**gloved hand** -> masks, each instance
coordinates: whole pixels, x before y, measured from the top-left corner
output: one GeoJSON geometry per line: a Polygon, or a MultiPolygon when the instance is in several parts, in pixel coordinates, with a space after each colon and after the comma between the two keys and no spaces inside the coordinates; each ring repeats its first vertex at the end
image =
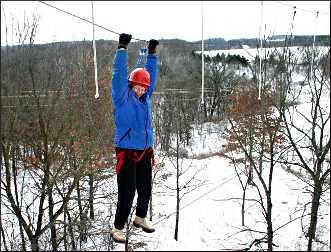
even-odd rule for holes
{"type": "Polygon", "coordinates": [[[131,40],[132,36],[132,35],[124,33],[122,33],[121,35],[120,33],[119,40],[118,49],[123,48],[127,49],[127,47],[131,40]]]}
{"type": "Polygon", "coordinates": [[[149,41],[148,48],[148,54],[152,54],[157,52],[157,46],[159,45],[159,41],[154,39],[152,39],[149,41]]]}

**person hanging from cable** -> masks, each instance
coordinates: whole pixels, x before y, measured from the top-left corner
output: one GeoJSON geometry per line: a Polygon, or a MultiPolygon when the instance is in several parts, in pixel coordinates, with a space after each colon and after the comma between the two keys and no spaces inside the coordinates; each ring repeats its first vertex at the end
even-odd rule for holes
{"type": "Polygon", "coordinates": [[[153,149],[154,139],[154,132],[152,124],[151,102],[150,100],[153,93],[157,74],[158,61],[156,53],[159,42],[155,39],[151,39],[148,44],[148,53],[146,62],[144,68],[137,68],[132,71],[128,77],[128,46],[132,37],[130,34],[122,33],[119,37],[119,43],[115,55],[112,76],[112,94],[115,123],[115,132],[114,137],[117,162],[116,168],[118,192],[118,197],[114,225],[111,232],[114,241],[119,242],[125,242],[126,238],[124,228],[131,210],[136,189],[137,191],[137,205],[133,225],[149,233],[153,232],[156,230],[146,219],[151,194],[152,180],[152,168],[154,164],[154,153],[153,149]]]}

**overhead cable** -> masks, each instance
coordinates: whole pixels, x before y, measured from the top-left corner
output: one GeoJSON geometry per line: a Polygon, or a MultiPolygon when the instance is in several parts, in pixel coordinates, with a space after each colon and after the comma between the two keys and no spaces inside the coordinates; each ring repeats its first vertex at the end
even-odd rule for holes
{"type": "MultiPolygon", "coordinates": [[[[58,10],[72,16],[87,22],[93,25],[93,22],[84,18],[81,17],[69,12],[52,5],[47,3],[43,1],[37,1],[44,4],[48,6],[58,10]]],[[[94,24],[95,26],[99,26],[98,27],[108,31],[114,33],[118,35],[120,35],[120,33],[116,32],[105,27],[97,24],[95,22],[94,24]]],[[[141,41],[148,42],[145,40],[136,38],[132,37],[132,39],[139,41],[141,41]]]]}
{"type": "MultiPolygon", "coordinates": [[[[319,12],[319,14],[323,14],[327,15],[331,14],[327,12],[322,12],[314,10],[315,11],[305,9],[303,8],[298,8],[298,7],[295,9],[304,11],[312,13],[316,14],[314,13],[319,12]]],[[[281,4],[285,6],[287,6],[291,8],[295,7],[291,5],[280,1],[276,1],[276,2],[281,4]]]]}

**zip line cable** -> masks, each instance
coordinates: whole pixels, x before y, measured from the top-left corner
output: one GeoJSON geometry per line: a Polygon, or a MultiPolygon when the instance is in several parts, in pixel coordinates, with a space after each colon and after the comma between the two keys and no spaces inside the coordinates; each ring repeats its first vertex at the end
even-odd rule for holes
{"type": "MultiPolygon", "coordinates": [[[[43,1],[37,1],[57,10],[92,24],[93,28],[93,45],[94,55],[95,77],[96,92],[95,96],[98,100],[99,94],[97,72],[96,50],[95,43],[95,26],[103,29],[115,34],[120,35],[120,33],[116,32],[98,24],[94,23],[93,1],[91,1],[92,7],[92,23],[91,21],[69,12],[52,5],[43,1]]],[[[204,103],[204,29],[203,18],[204,20],[203,11],[203,1],[201,1],[201,27],[202,37],[201,44],[202,52],[201,57],[202,65],[201,98],[201,105],[205,104],[204,103]]],[[[259,35],[260,39],[260,48],[259,53],[260,53],[259,76],[259,89],[258,100],[261,100],[262,76],[262,38],[261,34],[262,30],[263,14],[263,1],[261,1],[261,16],[260,31],[259,35]]],[[[280,1],[276,1],[276,2],[289,7],[293,7],[293,6],[284,3],[280,1]]],[[[139,41],[143,41],[143,42],[147,43],[147,40],[140,39],[132,37],[132,39],[139,41]]],[[[291,38],[292,36],[293,24],[295,13],[294,13],[291,28],[291,38]]],[[[312,11],[300,8],[296,8],[307,12],[312,12],[312,11]]],[[[330,14],[323,12],[317,12],[317,17],[319,13],[320,14],[330,14]]],[[[314,41],[315,43],[315,33],[314,35],[314,41]]],[[[295,11],[296,6],[294,6],[295,11]]],[[[314,47],[314,42],[312,46],[314,47]]],[[[311,69],[312,72],[312,66],[311,69]]]]}
{"type": "Polygon", "coordinates": [[[202,107],[204,104],[204,32],[203,27],[204,29],[203,24],[203,1],[201,1],[201,23],[202,39],[202,45],[201,43],[202,49],[201,57],[202,63],[202,85],[201,102],[202,107]]]}
{"type": "Polygon", "coordinates": [[[308,82],[311,82],[313,78],[313,66],[314,54],[315,42],[315,38],[317,27],[317,21],[319,13],[318,11],[316,14],[315,23],[315,27],[313,39],[312,52],[311,59],[310,74],[310,79],[309,79],[310,81],[308,82]]]}
{"type": "Polygon", "coordinates": [[[295,5],[293,8],[293,16],[291,25],[290,30],[290,39],[292,39],[293,35],[294,22],[296,14],[297,7],[295,5]]]}
{"type": "MultiPolygon", "coordinates": [[[[294,26],[294,22],[296,15],[296,11],[297,13],[296,8],[298,7],[294,6],[293,9],[293,15],[290,27],[290,36],[289,43],[290,43],[289,45],[292,46],[293,32],[294,26]]],[[[290,61],[290,58],[291,50],[288,48],[288,44],[287,46],[288,52],[288,57],[290,61]]]]}
{"type": "MultiPolygon", "coordinates": [[[[319,14],[331,15],[329,14],[331,13],[326,12],[322,12],[309,10],[302,8],[296,8],[299,10],[305,11],[310,13],[314,13],[319,12],[319,14]]],[[[292,8],[295,7],[288,4],[284,3],[280,1],[274,1],[276,2],[283,5],[288,7],[292,8]]]]}
{"type": "MultiPolygon", "coordinates": [[[[74,14],[59,8],[43,1],[37,1],[39,2],[57,10],[65,13],[72,16],[82,20],[89,23],[93,24],[94,23],[86,19],[74,14]]],[[[110,32],[115,34],[119,35],[121,34],[117,32],[109,29],[103,26],[96,24],[94,24],[96,26],[110,32]]],[[[288,7],[294,8],[290,5],[282,2],[280,1],[276,1],[274,2],[279,3],[288,7]]],[[[313,11],[301,8],[297,8],[297,9],[308,12],[312,13],[316,13],[316,11],[313,11]]],[[[133,40],[148,42],[147,40],[136,38],[132,37],[133,40]]],[[[319,14],[327,14],[329,15],[331,13],[323,12],[319,12],[319,14]]]]}
{"type": "Polygon", "coordinates": [[[95,85],[96,89],[95,98],[98,99],[99,97],[98,79],[97,70],[97,65],[96,50],[95,39],[95,35],[94,18],[94,14],[93,1],[91,1],[92,13],[92,20],[93,36],[93,45],[94,59],[95,81],[95,85]]]}
{"type": "MultiPolygon", "coordinates": [[[[222,186],[226,184],[243,173],[245,172],[243,171],[224,181],[216,186],[210,190],[204,193],[190,202],[183,206],[178,209],[181,210],[182,210],[187,207],[204,197],[217,189],[222,186]]],[[[154,225],[156,225],[161,222],[167,219],[171,216],[177,212],[175,211],[154,223],[154,225]]]]}
{"type": "Polygon", "coordinates": [[[259,59],[259,80],[258,97],[259,102],[261,99],[261,95],[262,77],[262,37],[261,32],[262,34],[263,18],[263,1],[261,1],[261,16],[259,34],[260,42],[259,59]]]}
{"type": "MultiPolygon", "coordinates": [[[[53,8],[70,15],[87,22],[92,24],[94,23],[90,21],[81,17],[64,10],[61,9],[45,2],[43,1],[37,1],[44,4],[48,6],[53,8]]],[[[96,26],[98,26],[98,27],[108,31],[112,33],[114,33],[118,35],[120,35],[120,33],[116,32],[105,27],[97,24],[93,24],[96,26]]],[[[141,41],[148,42],[145,40],[136,38],[132,37],[132,39],[139,41],[141,41]]]]}
{"type": "MultiPolygon", "coordinates": [[[[288,69],[291,64],[291,50],[290,48],[292,45],[293,36],[294,22],[296,15],[296,6],[294,6],[293,9],[293,14],[291,22],[290,21],[289,31],[287,31],[285,41],[284,55],[287,62],[287,67],[288,69]],[[289,39],[288,37],[289,34],[289,39]],[[287,60],[286,58],[287,56],[287,60]]],[[[290,92],[291,88],[290,85],[289,80],[285,81],[284,82],[283,92],[288,91],[286,92],[290,92]]],[[[281,78],[284,78],[288,79],[285,77],[283,77],[283,73],[281,78]]]]}

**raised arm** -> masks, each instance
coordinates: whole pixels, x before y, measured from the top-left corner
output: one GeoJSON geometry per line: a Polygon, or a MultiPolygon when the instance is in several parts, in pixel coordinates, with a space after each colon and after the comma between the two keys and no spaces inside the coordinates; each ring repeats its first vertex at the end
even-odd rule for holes
{"type": "Polygon", "coordinates": [[[145,69],[149,72],[150,76],[150,86],[147,92],[147,95],[151,96],[154,90],[155,86],[156,77],[157,77],[158,64],[156,52],[157,52],[157,47],[159,43],[157,40],[153,39],[149,41],[148,48],[148,53],[147,60],[145,65],[145,69]]]}
{"type": "Polygon", "coordinates": [[[128,54],[127,47],[130,41],[132,36],[128,34],[122,33],[119,37],[119,41],[118,48],[116,51],[113,65],[112,82],[112,95],[114,103],[118,102],[121,97],[123,93],[128,87],[128,79],[127,81],[128,73],[128,54]]]}

